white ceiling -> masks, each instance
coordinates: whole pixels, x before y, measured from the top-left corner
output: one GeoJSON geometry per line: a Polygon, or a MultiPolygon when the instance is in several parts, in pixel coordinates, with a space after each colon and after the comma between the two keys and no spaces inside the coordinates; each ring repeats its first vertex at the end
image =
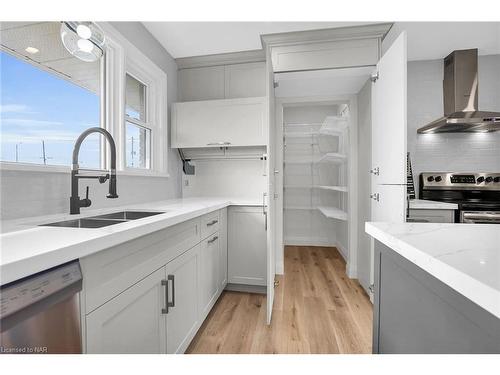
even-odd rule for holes
{"type": "Polygon", "coordinates": [[[97,94],[100,92],[100,64],[98,61],[90,63],[82,61],[76,58],[69,53],[62,44],[60,34],[61,22],[0,22],[1,45],[1,49],[14,55],[15,57],[20,58],[29,63],[50,73],[57,72],[59,76],[72,82],[97,94]],[[26,53],[26,47],[33,47],[39,50],[34,54],[26,53]]]}
{"type": "Polygon", "coordinates": [[[485,55],[500,54],[500,22],[399,22],[394,25],[389,34],[393,37],[398,35],[403,30],[407,30],[408,42],[408,60],[412,61],[417,60],[425,60],[440,59],[445,57],[454,50],[459,49],[478,48],[479,55],[485,55]]]}
{"type": "Polygon", "coordinates": [[[144,22],[143,24],[171,55],[176,58],[243,51],[262,49],[260,35],[266,34],[337,27],[354,26],[364,24],[369,24],[369,22],[144,22]]]}
{"type": "MultiPolygon", "coordinates": [[[[361,25],[375,22],[145,22],[144,25],[174,58],[261,49],[260,35],[273,33],[328,28],[361,25]]],[[[397,22],[394,27],[393,33],[405,29],[408,33],[408,60],[441,59],[454,49],[479,48],[480,55],[500,54],[500,23],[472,22],[397,22]]]]}

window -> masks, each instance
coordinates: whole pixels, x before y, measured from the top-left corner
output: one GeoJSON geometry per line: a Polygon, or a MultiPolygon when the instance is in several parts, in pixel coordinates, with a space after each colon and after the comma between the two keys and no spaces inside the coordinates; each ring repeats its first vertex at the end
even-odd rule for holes
{"type": "MultiPolygon", "coordinates": [[[[60,41],[60,22],[29,23],[11,22],[2,22],[0,28],[2,35],[0,55],[1,83],[0,122],[1,126],[0,141],[0,160],[14,163],[71,166],[72,149],[75,141],[81,132],[90,127],[100,126],[100,94],[101,90],[100,73],[100,62],[88,63],[79,60],[68,53],[60,41]]],[[[89,168],[99,168],[101,164],[100,136],[95,134],[88,137],[83,144],[80,153],[80,165],[89,168]]]]}
{"type": "MultiPolygon", "coordinates": [[[[167,176],[167,78],[164,72],[110,25],[106,23],[99,23],[106,36],[106,58],[94,63],[84,62],[67,53],[60,39],[60,22],[0,22],[1,39],[0,148],[0,162],[3,169],[44,171],[49,170],[70,171],[73,146],[77,137],[87,128],[100,126],[107,129],[115,140],[117,151],[117,169],[119,174],[158,176],[167,176]]],[[[79,165],[85,168],[100,168],[105,166],[109,155],[109,148],[101,135],[92,133],[83,143],[79,155],[79,165]]]]}
{"type": "Polygon", "coordinates": [[[139,168],[150,169],[151,147],[151,127],[147,113],[147,86],[130,75],[126,73],[125,108],[126,125],[125,129],[126,139],[126,150],[125,154],[126,160],[126,166],[129,168],[139,168]]]}

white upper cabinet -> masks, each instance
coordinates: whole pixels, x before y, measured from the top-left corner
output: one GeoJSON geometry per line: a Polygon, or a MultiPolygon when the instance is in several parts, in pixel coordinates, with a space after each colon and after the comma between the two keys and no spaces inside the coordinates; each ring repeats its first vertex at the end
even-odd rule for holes
{"type": "Polygon", "coordinates": [[[266,81],[265,77],[266,67],[266,62],[261,62],[243,63],[179,69],[178,74],[179,100],[183,102],[188,101],[226,99],[266,96],[266,81]]]}
{"type": "Polygon", "coordinates": [[[265,78],[266,68],[265,62],[258,62],[256,63],[225,65],[225,98],[236,98],[253,97],[266,96],[266,82],[265,78]]]}
{"type": "Polygon", "coordinates": [[[180,69],[178,73],[179,99],[182,101],[208,100],[219,99],[223,99],[224,97],[225,83],[224,85],[225,70],[224,66],[211,66],[209,67],[205,67],[186,69],[180,69]]]}
{"type": "Polygon", "coordinates": [[[379,38],[369,38],[365,39],[341,40],[321,42],[285,45],[272,48],[272,60],[274,73],[295,71],[325,69],[352,67],[373,65],[377,62],[379,55],[379,38]]]}
{"type": "Polygon", "coordinates": [[[267,144],[267,129],[265,97],[201,101],[177,103],[173,104],[172,111],[171,146],[175,148],[192,148],[230,146],[259,146],[267,144]]]}

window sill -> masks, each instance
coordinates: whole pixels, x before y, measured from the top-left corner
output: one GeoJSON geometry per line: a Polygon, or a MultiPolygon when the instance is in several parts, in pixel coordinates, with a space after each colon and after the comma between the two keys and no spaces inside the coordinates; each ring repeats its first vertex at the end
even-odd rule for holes
{"type": "MultiPolygon", "coordinates": [[[[45,173],[43,172],[52,173],[65,173],[70,174],[71,170],[70,166],[48,165],[40,165],[36,164],[24,163],[8,162],[0,161],[0,170],[4,171],[19,171],[34,172],[45,173]]],[[[170,177],[170,174],[167,172],[160,172],[148,170],[137,170],[127,169],[125,170],[117,170],[117,176],[126,176],[149,177],[170,177]]]]}

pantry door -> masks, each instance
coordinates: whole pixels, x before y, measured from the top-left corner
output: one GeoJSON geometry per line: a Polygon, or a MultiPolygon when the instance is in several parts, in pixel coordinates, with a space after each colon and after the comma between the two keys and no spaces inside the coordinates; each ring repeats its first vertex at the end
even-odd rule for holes
{"type": "Polygon", "coordinates": [[[406,161],[407,139],[407,41],[406,32],[402,32],[378,62],[372,85],[372,167],[371,171],[372,201],[372,221],[405,222],[406,193],[406,161]]]}
{"type": "Polygon", "coordinates": [[[276,153],[275,140],[276,133],[275,124],[275,105],[274,82],[274,75],[271,60],[268,49],[266,76],[267,80],[268,118],[267,116],[268,124],[267,161],[267,177],[268,181],[266,194],[264,198],[264,207],[266,218],[267,242],[267,303],[266,310],[267,324],[271,323],[274,298],[274,290],[276,269],[275,260],[276,256],[275,239],[276,202],[275,187],[275,169],[276,171],[275,158],[276,153]]]}

